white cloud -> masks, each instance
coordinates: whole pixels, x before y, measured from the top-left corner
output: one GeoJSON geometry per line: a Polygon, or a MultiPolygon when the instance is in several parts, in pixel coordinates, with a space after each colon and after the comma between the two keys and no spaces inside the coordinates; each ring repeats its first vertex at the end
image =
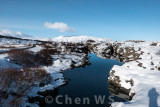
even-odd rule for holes
{"type": "Polygon", "coordinates": [[[66,24],[61,22],[58,22],[52,23],[47,22],[43,25],[46,27],[51,29],[55,29],[60,31],[61,32],[73,32],[76,30],[74,28],[70,27],[66,24]]]}

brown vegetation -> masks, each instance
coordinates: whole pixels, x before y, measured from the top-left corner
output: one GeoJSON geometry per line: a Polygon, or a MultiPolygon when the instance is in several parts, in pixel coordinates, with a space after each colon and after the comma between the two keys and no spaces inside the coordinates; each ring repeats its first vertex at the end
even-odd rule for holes
{"type": "Polygon", "coordinates": [[[47,52],[43,50],[37,53],[31,52],[33,51],[25,50],[11,50],[8,54],[9,57],[11,61],[13,61],[18,64],[29,67],[44,65],[47,66],[51,65],[52,63],[53,58],[51,57],[50,53],[47,52]]]}
{"type": "Polygon", "coordinates": [[[157,42],[153,42],[149,45],[152,46],[157,46],[157,42]]]}
{"type": "Polygon", "coordinates": [[[29,91],[30,90],[32,86],[38,86],[42,83],[47,84],[51,81],[51,77],[44,69],[38,68],[27,68],[19,69],[13,68],[10,68],[6,69],[2,69],[0,72],[0,95],[1,93],[0,99],[0,103],[3,104],[3,101],[8,98],[9,95],[12,99],[10,99],[8,103],[12,104],[13,105],[18,106],[16,105],[21,103],[20,102],[22,99],[22,97],[26,96],[29,91]]]}

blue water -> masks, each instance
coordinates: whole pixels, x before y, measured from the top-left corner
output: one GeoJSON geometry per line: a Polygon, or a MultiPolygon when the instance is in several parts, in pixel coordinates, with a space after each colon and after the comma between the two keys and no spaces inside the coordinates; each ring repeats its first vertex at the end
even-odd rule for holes
{"type": "MultiPolygon", "coordinates": [[[[109,86],[108,81],[109,73],[111,69],[114,65],[122,65],[122,63],[115,60],[107,59],[103,59],[98,57],[94,54],[89,54],[90,59],[89,60],[91,63],[92,64],[83,68],[77,68],[70,70],[66,71],[63,73],[65,78],[70,81],[68,83],[66,86],[60,88],[59,91],[58,95],[54,98],[53,103],[47,105],[46,107],[109,107],[112,100],[116,101],[123,101],[125,100],[111,95],[109,92],[109,86]],[[95,98],[94,96],[97,95],[101,95],[102,97],[105,96],[105,99],[103,104],[96,104],[95,98]],[[72,104],[66,104],[65,99],[66,101],[65,95],[69,96],[66,98],[71,98],[72,100],[72,104]],[[75,98],[77,97],[81,99],[80,104],[75,104],[75,98]],[[57,104],[55,100],[56,100],[57,96],[58,96],[61,95],[64,97],[59,97],[58,101],[59,101],[64,104],[57,104]],[[84,98],[89,98],[89,103],[88,105],[88,101],[85,100],[83,103],[84,98]]],[[[66,103],[70,103],[68,99],[66,103]]]]}

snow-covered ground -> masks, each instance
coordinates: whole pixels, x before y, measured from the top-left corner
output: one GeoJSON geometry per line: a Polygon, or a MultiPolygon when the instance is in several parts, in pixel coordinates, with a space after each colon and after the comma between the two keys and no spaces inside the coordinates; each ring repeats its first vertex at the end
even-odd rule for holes
{"type": "Polygon", "coordinates": [[[105,38],[98,38],[91,36],[61,36],[51,39],[56,42],[75,42],[73,43],[82,42],[86,42],[88,40],[94,40],[96,42],[111,42],[112,40],[105,38]]]}
{"type": "MultiPolygon", "coordinates": [[[[117,52],[124,54],[125,58],[128,58],[132,60],[128,60],[124,59],[125,63],[123,66],[119,66],[115,65],[112,69],[111,71],[115,70],[114,76],[110,76],[109,79],[115,79],[115,76],[118,76],[120,80],[120,85],[126,89],[131,89],[130,94],[135,93],[135,94],[132,100],[128,102],[116,102],[111,105],[114,107],[136,107],[134,106],[141,107],[146,107],[150,105],[156,105],[160,106],[160,96],[159,98],[160,92],[160,88],[159,84],[160,84],[159,80],[160,74],[160,53],[158,54],[160,50],[160,44],[158,41],[156,46],[151,46],[152,42],[151,42],[145,41],[147,42],[141,42],[137,43],[133,42],[121,42],[119,48],[118,46],[117,52]],[[130,54],[126,54],[127,52],[126,48],[131,47],[129,48],[129,52],[139,54],[140,55],[138,59],[134,59],[134,55],[130,54]],[[131,81],[132,79],[133,83],[126,81],[131,81]],[[124,49],[121,53],[121,48],[124,49]],[[133,48],[134,50],[131,49],[133,48]]],[[[59,72],[62,70],[68,69],[73,61],[76,62],[80,62],[78,61],[82,59],[80,57],[73,55],[62,55],[66,59],[62,59],[62,56],[57,55],[54,55],[53,58],[58,60],[54,60],[54,62],[53,66],[47,67],[45,67],[46,70],[52,74],[52,78],[56,79],[59,78],[58,81],[57,81],[50,85],[46,87],[43,87],[42,90],[45,89],[56,87],[62,84],[63,84],[63,75],[59,72]]],[[[98,43],[97,48],[94,50],[97,51],[97,54],[105,52],[106,55],[107,53],[109,44],[105,43],[98,43]]]]}
{"type": "Polygon", "coordinates": [[[38,42],[32,40],[30,41],[24,40],[12,39],[4,38],[0,38],[0,46],[9,45],[21,45],[34,44],[38,42]]]}
{"type": "Polygon", "coordinates": [[[11,46],[15,46],[13,47],[9,48],[11,47],[7,47],[3,48],[5,47],[1,48],[0,46],[0,54],[3,53],[7,52],[13,49],[26,49],[31,48],[32,50],[33,45],[27,46],[29,45],[25,46],[27,45],[19,45],[21,46],[13,45],[9,45],[11,46]]]}
{"type": "MultiPolygon", "coordinates": [[[[109,80],[114,80],[118,75],[120,82],[116,84],[118,84],[125,88],[126,89],[131,89],[130,94],[135,93],[132,100],[128,102],[116,102],[111,105],[114,107],[146,107],[150,105],[159,106],[160,106],[160,83],[159,79],[160,75],[160,42],[150,42],[146,41],[142,42],[135,42],[131,41],[118,43],[107,39],[84,36],[75,36],[67,37],[61,36],[59,37],[51,39],[56,42],[75,42],[73,43],[82,42],[84,43],[89,40],[93,40],[96,42],[92,43],[93,51],[94,52],[100,56],[103,54],[110,54],[110,50],[109,46],[112,45],[118,55],[123,57],[124,59],[125,64],[123,66],[119,66],[115,65],[110,72],[115,71],[114,74],[109,77],[109,80]],[[132,81],[132,83],[130,82],[128,81],[132,81]]],[[[40,91],[44,91],[48,89],[52,89],[58,87],[63,84],[64,84],[64,78],[61,72],[65,70],[70,69],[73,63],[76,67],[82,64],[85,56],[85,54],[81,53],[73,53],[73,52],[69,54],[53,55],[52,54],[53,60],[54,58],[53,63],[51,66],[46,66],[42,67],[51,75],[53,81],[49,84],[48,84],[43,87],[36,86],[32,88],[32,89],[29,94],[29,96],[38,96],[37,92],[40,91]]],[[[0,40],[0,46],[7,46],[8,44],[22,47],[29,44],[34,44],[37,42],[33,41],[13,40],[2,38],[0,40]]],[[[21,66],[11,63],[8,58],[7,54],[0,54],[0,62],[1,68],[9,66],[19,67],[21,66]]],[[[43,49],[43,47],[37,45],[37,46],[31,49],[30,50],[36,53],[43,49]]],[[[0,50],[3,51],[7,50],[7,48],[1,48],[0,50]]],[[[29,105],[31,104],[29,104],[24,102],[24,106],[29,105]]],[[[31,106],[39,106],[35,104],[31,106]]]]}
{"type": "Polygon", "coordinates": [[[123,42],[105,43],[94,43],[90,46],[92,51],[90,51],[96,53],[98,57],[105,58],[112,58],[118,60],[122,59],[120,60],[125,63],[121,66],[116,65],[111,69],[110,73],[109,82],[110,82],[118,87],[115,88],[119,88],[122,92],[122,89],[126,94],[129,89],[130,91],[130,96],[134,95],[132,100],[128,102],[116,102],[112,104],[112,107],[149,107],[156,107],[160,106],[160,84],[159,80],[160,74],[160,42],[154,41],[127,41],[123,42]],[[112,48],[115,51],[111,52],[112,48]]]}
{"type": "MultiPolygon", "coordinates": [[[[26,104],[27,100],[27,96],[32,97],[41,96],[36,93],[38,92],[42,92],[46,90],[54,90],[52,89],[57,88],[66,83],[65,82],[62,72],[61,74],[61,72],[68,69],[72,68],[73,64],[76,68],[84,63],[84,57],[86,57],[86,54],[82,53],[80,53],[70,52],[69,54],[65,54],[65,53],[62,54],[52,55],[53,60],[53,64],[50,66],[43,66],[42,68],[46,70],[51,76],[52,80],[49,84],[45,84],[45,86],[41,87],[38,86],[38,85],[31,88],[31,89],[25,98],[23,98],[23,103],[21,104],[25,107],[28,105],[35,107],[39,105],[27,103],[26,104]]],[[[15,64],[9,60],[9,58],[7,54],[0,54],[0,67],[1,69],[6,68],[21,68],[22,66],[15,64]]],[[[5,48],[3,47],[2,49],[7,50],[5,51],[12,49],[17,49],[19,45],[19,48],[19,49],[24,48],[29,48],[24,45],[25,44],[17,45],[19,44],[14,45],[14,48],[13,46],[12,41],[9,47],[9,45],[8,45],[8,50],[6,44],[0,46],[5,46],[5,48]],[[12,46],[13,48],[9,48],[12,46]]],[[[39,45],[37,45],[34,47],[29,46],[30,48],[29,50],[34,52],[35,53],[36,53],[44,49],[45,48],[39,45]]],[[[10,100],[8,99],[4,102],[6,103],[10,100]]],[[[63,48],[62,49],[63,51],[63,48]]]]}
{"type": "Polygon", "coordinates": [[[34,52],[38,52],[44,48],[41,46],[36,45],[34,48],[29,49],[29,50],[34,52]]]}
{"type": "Polygon", "coordinates": [[[4,68],[10,68],[8,67],[13,68],[20,68],[20,66],[16,64],[10,62],[10,61],[7,54],[0,54],[0,70],[4,68]]]}
{"type": "MultiPolygon", "coordinates": [[[[52,79],[51,83],[46,85],[43,87],[37,87],[39,86],[32,88],[32,89],[28,95],[28,96],[32,97],[41,96],[36,93],[38,92],[42,92],[46,90],[54,90],[52,89],[57,88],[66,83],[65,82],[62,72],[61,74],[61,72],[65,70],[70,69],[73,61],[75,62],[74,66],[76,67],[80,66],[83,62],[84,61],[83,59],[85,56],[85,54],[84,54],[72,53],[74,54],[66,55],[52,55],[53,59],[54,57],[53,64],[52,66],[48,66],[47,68],[47,66],[43,67],[49,74],[51,74],[52,79]]],[[[38,107],[38,105],[34,104],[32,104],[24,102],[24,106],[30,105],[31,106],[35,106],[33,107],[37,106],[38,107]]],[[[27,99],[26,97],[25,99],[27,99]]]]}
{"type": "Polygon", "coordinates": [[[127,42],[123,42],[121,46],[120,45],[121,48],[130,47],[134,47],[135,51],[136,51],[143,54],[140,54],[140,59],[128,62],[126,62],[123,66],[119,66],[115,65],[112,69],[111,71],[115,71],[114,76],[113,75],[109,77],[109,80],[114,80],[116,76],[118,76],[120,80],[120,82],[119,84],[126,89],[131,89],[130,94],[132,93],[136,93],[135,94],[132,100],[128,102],[116,102],[111,105],[114,107],[156,107],[160,106],[160,83],[159,79],[160,75],[160,49],[159,42],[157,42],[157,46],[151,46],[151,42],[143,42],[139,43],[127,42]],[[132,84],[129,82],[126,81],[131,81],[132,79],[132,84]]]}

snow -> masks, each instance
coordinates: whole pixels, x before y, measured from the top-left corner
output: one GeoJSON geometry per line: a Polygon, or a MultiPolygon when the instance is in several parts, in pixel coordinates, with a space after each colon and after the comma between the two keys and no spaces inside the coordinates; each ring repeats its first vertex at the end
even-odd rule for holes
{"type": "MultiPolygon", "coordinates": [[[[35,86],[31,88],[31,89],[26,97],[23,98],[23,106],[26,107],[28,105],[36,107],[38,107],[38,105],[36,104],[25,103],[27,102],[27,97],[28,96],[32,97],[41,96],[36,93],[38,92],[42,92],[46,90],[53,90],[55,88],[59,87],[64,84],[65,84],[64,78],[62,73],[61,72],[65,70],[70,69],[72,64],[72,60],[73,62],[74,60],[75,66],[78,66],[82,64],[83,59],[85,56],[85,54],[77,53],[70,53],[72,54],[64,55],[66,54],[60,55],[52,55],[53,59],[54,57],[53,64],[54,65],[48,66],[44,66],[43,68],[50,74],[51,74],[52,79],[51,83],[47,84],[43,87],[35,86]]],[[[21,66],[15,64],[10,61],[7,54],[0,54],[0,65],[1,69],[4,68],[11,68],[9,67],[16,68],[21,68],[21,66]]],[[[37,46],[35,47],[30,50],[34,50],[34,52],[37,52],[41,50],[42,48],[41,46],[37,46]]],[[[8,98],[5,102],[7,103],[9,100],[8,98]]]]}
{"type": "Polygon", "coordinates": [[[15,37],[28,39],[32,38],[32,36],[24,34],[18,31],[16,32],[11,31],[7,29],[1,29],[0,27],[0,35],[4,36],[8,36],[15,37]]]}
{"type": "MultiPolygon", "coordinates": [[[[122,43],[121,48],[132,47],[139,53],[144,52],[144,53],[140,55],[140,59],[133,61],[127,62],[121,66],[116,65],[111,69],[116,71],[114,75],[119,76],[120,78],[120,85],[125,88],[127,89],[131,89],[130,94],[135,92],[135,95],[131,101],[127,102],[115,102],[111,105],[114,107],[146,107],[153,103],[153,98],[156,101],[158,106],[160,106],[160,83],[159,79],[160,75],[160,71],[158,69],[160,66],[160,55],[156,53],[160,52],[160,42],[156,42],[158,46],[151,46],[152,42],[146,41],[144,42],[137,43],[131,42],[120,42],[122,43]],[[126,80],[131,80],[131,78],[134,82],[133,86],[129,83],[126,82],[126,80]],[[139,63],[142,63],[142,67],[138,66],[139,63]]],[[[48,89],[53,89],[57,87],[60,87],[60,85],[64,84],[64,78],[62,73],[61,72],[63,71],[71,68],[71,64],[74,62],[76,67],[77,66],[81,65],[85,54],[81,54],[73,53],[72,54],[66,55],[52,55],[53,59],[54,58],[52,66],[48,66],[42,67],[49,73],[50,73],[53,80],[50,84],[48,84],[43,87],[33,87],[29,94],[31,97],[38,96],[37,93],[39,91],[44,91],[48,89]]],[[[107,47],[106,43],[105,42],[109,43],[113,43],[115,41],[108,40],[110,39],[91,37],[93,36],[72,36],[68,37],[64,36],[59,37],[51,39],[56,42],[73,42],[75,43],[80,42],[84,42],[84,43],[88,40],[93,40],[99,43],[100,43],[97,47],[97,53],[103,53],[107,47]]],[[[0,38],[0,45],[5,46],[10,45],[18,46],[22,46],[30,44],[35,44],[36,42],[35,41],[15,40],[0,38]]],[[[6,68],[11,66],[16,68],[21,66],[15,64],[10,62],[7,54],[0,54],[0,63],[1,69],[6,68]]],[[[15,33],[9,32],[10,31],[0,29],[0,35],[5,35],[9,36],[10,35],[18,37],[17,35],[25,36],[23,34],[19,32],[15,33]]],[[[37,46],[29,50],[36,52],[37,52],[44,48],[40,47],[42,46],[37,46]]],[[[6,49],[2,49],[1,47],[0,52],[8,51],[10,49],[4,48],[6,49]]],[[[28,105],[32,105],[26,102],[24,106],[28,105]]],[[[127,57],[131,58],[133,56],[131,55],[127,57]]],[[[115,78],[113,77],[108,77],[113,79],[115,78]]],[[[36,106],[38,105],[34,105],[32,106],[36,106]]]]}
{"type": "Polygon", "coordinates": [[[0,49],[0,54],[2,52],[6,52],[10,50],[11,49],[0,49]]]}
{"type": "Polygon", "coordinates": [[[36,47],[29,49],[30,51],[37,52],[41,51],[43,48],[43,47],[36,45],[36,47]]]}
{"type": "MultiPolygon", "coordinates": [[[[123,66],[118,66],[116,65],[111,69],[117,71],[113,74],[120,77],[120,81],[121,86],[127,89],[131,89],[130,94],[133,93],[135,93],[135,95],[131,101],[127,102],[116,102],[111,105],[114,107],[145,107],[149,106],[149,104],[153,103],[154,98],[155,100],[155,101],[153,105],[157,102],[157,105],[160,106],[160,96],[157,96],[157,98],[154,97],[156,97],[154,93],[155,93],[158,95],[160,95],[160,83],[159,79],[160,75],[160,70],[159,72],[158,67],[160,67],[160,56],[156,53],[160,50],[160,46],[150,46],[150,42],[136,43],[128,42],[124,44],[120,47],[133,46],[135,50],[138,50],[138,48],[141,48],[141,51],[145,52],[139,57],[143,58],[136,61],[133,61],[125,63],[123,66]],[[126,82],[126,80],[131,80],[131,78],[134,82],[134,86],[131,86],[131,84],[126,82]],[[142,63],[142,67],[138,66],[139,63],[142,63]]],[[[108,77],[113,79],[115,79],[112,77],[108,77]]]]}
{"type": "MultiPolygon", "coordinates": [[[[19,45],[21,46],[14,45],[9,45],[11,46],[16,46],[12,48],[11,47],[10,49],[8,44],[8,47],[2,48],[0,48],[0,54],[3,53],[7,52],[13,49],[26,49],[31,48],[31,50],[33,46],[31,45],[32,46],[24,45],[19,45]]],[[[5,46],[5,45],[4,44],[4,46],[5,46]]],[[[36,50],[35,49],[35,51],[36,51],[36,50]]]]}
{"type": "Polygon", "coordinates": [[[77,66],[81,65],[81,64],[83,60],[82,60],[85,55],[86,54],[71,53],[73,54],[67,55],[52,55],[53,59],[54,57],[53,64],[54,65],[48,66],[43,67],[50,75],[51,73],[52,81],[51,83],[46,85],[43,87],[33,87],[29,94],[27,95],[33,97],[40,96],[36,93],[39,92],[37,91],[42,92],[46,90],[50,90],[59,87],[64,84],[65,84],[63,74],[61,72],[63,71],[71,68],[72,61],[75,61],[76,62],[75,66],[77,66]]]}
{"type": "Polygon", "coordinates": [[[0,69],[7,68],[20,68],[20,66],[11,62],[10,61],[7,54],[0,54],[0,69]]]}
{"type": "Polygon", "coordinates": [[[1,46],[6,45],[23,45],[32,44],[36,44],[37,42],[32,40],[26,41],[28,40],[24,40],[12,39],[4,38],[0,38],[0,46],[3,45],[1,46]]]}
{"type": "Polygon", "coordinates": [[[88,40],[93,40],[97,42],[111,42],[111,40],[106,38],[98,38],[91,36],[58,36],[60,37],[53,38],[52,41],[59,42],[75,42],[73,43],[82,42],[86,42],[88,40]]]}
{"type": "MultiPolygon", "coordinates": [[[[67,55],[63,54],[64,55],[53,55],[52,57],[54,58],[53,63],[53,65],[49,66],[44,66],[43,68],[50,74],[51,74],[52,79],[51,83],[47,84],[43,87],[36,86],[32,87],[30,92],[29,92],[28,96],[34,97],[36,96],[40,96],[36,93],[39,91],[42,92],[46,90],[51,89],[53,90],[54,88],[59,87],[65,83],[64,80],[63,74],[61,72],[65,70],[70,69],[71,67],[72,62],[74,61],[74,65],[77,66],[81,65],[84,57],[85,57],[85,54],[77,53],[71,53],[67,55]]],[[[0,48],[0,52],[6,52],[10,50],[11,49],[21,49],[30,48],[30,50],[34,52],[38,52],[44,48],[38,45],[37,44],[34,48],[33,45],[34,44],[38,43],[37,42],[30,40],[32,41],[20,40],[16,39],[0,38],[0,46],[2,46],[2,48],[0,48]],[[11,48],[12,47],[14,48],[11,48]]],[[[21,68],[22,66],[12,63],[9,59],[7,54],[0,54],[0,67],[1,69],[6,68],[11,68],[9,67],[16,68],[21,68]]],[[[35,104],[26,103],[27,99],[27,97],[24,97],[23,100],[23,105],[24,107],[28,105],[34,106],[34,107],[39,105],[35,104]]],[[[6,102],[6,104],[8,100],[9,102],[9,99],[7,99],[6,102]]],[[[13,36],[15,36],[14,34],[13,36]]]]}

